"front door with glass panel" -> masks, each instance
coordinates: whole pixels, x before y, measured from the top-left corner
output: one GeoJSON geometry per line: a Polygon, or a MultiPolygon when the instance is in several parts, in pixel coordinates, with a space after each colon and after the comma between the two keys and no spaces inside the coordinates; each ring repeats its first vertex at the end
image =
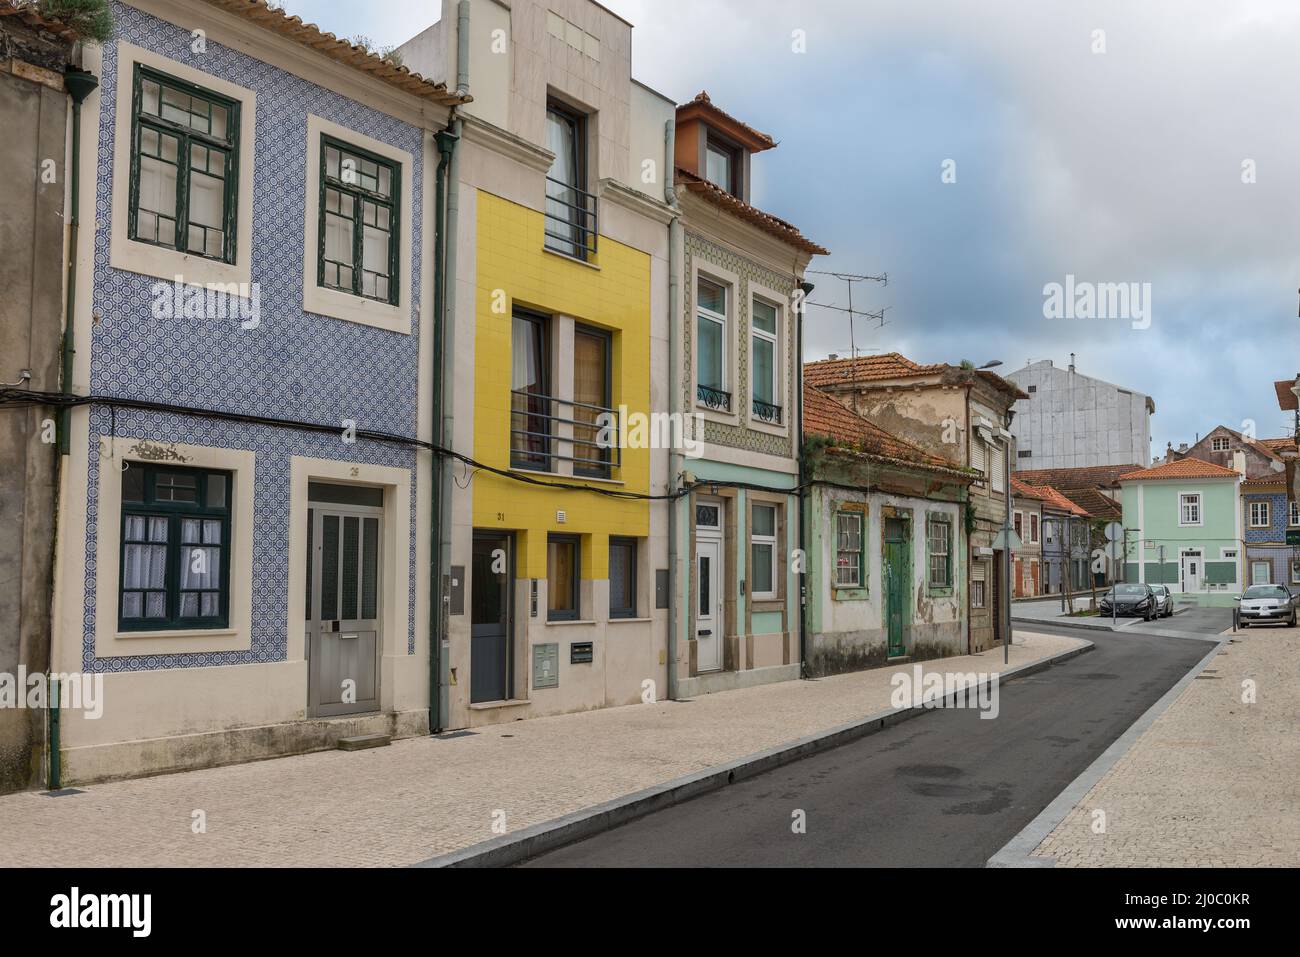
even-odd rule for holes
{"type": "Polygon", "coordinates": [[[1199,551],[1184,552],[1181,557],[1182,567],[1182,583],[1184,592],[1196,592],[1201,590],[1202,568],[1202,559],[1199,551]]]}
{"type": "Polygon", "coordinates": [[[472,550],[471,589],[470,702],[477,703],[511,700],[513,691],[513,662],[511,620],[511,587],[513,564],[512,538],[508,534],[484,532],[474,534],[472,550]]]}
{"type": "Polygon", "coordinates": [[[379,602],[382,516],[382,490],[312,483],[308,520],[307,617],[309,714],[320,717],[372,712],[379,708],[378,660],[381,630],[379,602]]]}
{"type": "Polygon", "coordinates": [[[701,503],[696,505],[696,599],[695,632],[698,672],[721,670],[723,664],[722,641],[724,626],[723,597],[722,503],[701,503]]]}

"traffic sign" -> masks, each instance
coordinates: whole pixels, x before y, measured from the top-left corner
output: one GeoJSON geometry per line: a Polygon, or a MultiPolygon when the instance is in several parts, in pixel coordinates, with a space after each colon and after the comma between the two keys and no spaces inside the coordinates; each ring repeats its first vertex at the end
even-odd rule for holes
{"type": "Polygon", "coordinates": [[[1113,542],[1123,540],[1124,532],[1124,528],[1120,522],[1111,522],[1106,525],[1104,532],[1107,539],[1113,542]]]}

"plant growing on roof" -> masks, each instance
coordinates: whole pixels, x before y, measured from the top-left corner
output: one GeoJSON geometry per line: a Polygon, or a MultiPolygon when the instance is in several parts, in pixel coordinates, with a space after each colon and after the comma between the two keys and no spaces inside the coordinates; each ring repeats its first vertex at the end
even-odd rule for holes
{"type": "Polygon", "coordinates": [[[349,39],[349,42],[369,55],[376,56],[384,60],[393,66],[399,68],[403,66],[403,58],[394,46],[380,46],[367,36],[359,34],[349,39]]]}
{"type": "Polygon", "coordinates": [[[80,37],[102,43],[108,39],[112,32],[113,22],[108,0],[23,0],[27,5],[33,7],[43,19],[64,23],[80,37]]]}

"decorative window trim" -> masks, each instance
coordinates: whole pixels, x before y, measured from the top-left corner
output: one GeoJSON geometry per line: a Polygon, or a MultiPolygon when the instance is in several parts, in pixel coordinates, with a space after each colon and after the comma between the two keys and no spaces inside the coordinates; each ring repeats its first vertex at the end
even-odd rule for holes
{"type": "Polygon", "coordinates": [[[1271,527],[1271,503],[1267,500],[1256,500],[1248,502],[1248,514],[1249,528],[1256,529],[1262,528],[1267,529],[1271,527]],[[1263,516],[1263,520],[1258,522],[1255,518],[1257,508],[1262,508],[1263,516]]]}
{"type": "Polygon", "coordinates": [[[1198,492],[1177,492],[1178,523],[1179,527],[1199,527],[1204,525],[1204,499],[1202,493],[1198,492]],[[1184,521],[1184,499],[1196,498],[1196,521],[1184,521]]]}
{"type": "Polygon", "coordinates": [[[110,247],[110,267],[170,281],[179,281],[190,286],[214,283],[250,283],[251,272],[254,162],[256,153],[256,92],[200,71],[120,39],[117,43],[117,84],[114,125],[110,247]],[[137,65],[153,69],[189,84],[202,87],[239,104],[238,155],[233,264],[129,238],[131,188],[134,79],[137,65]]]}
{"type": "Polygon", "coordinates": [[[756,601],[776,600],[780,592],[780,552],[777,546],[781,532],[781,508],[779,503],[759,500],[749,502],[750,519],[749,524],[750,549],[749,554],[751,568],[748,569],[751,585],[749,597],[756,601]],[[759,591],[752,588],[753,578],[752,557],[754,545],[768,545],[771,550],[771,589],[759,591]],[[773,531],[770,536],[756,535],[753,530],[754,526],[753,515],[756,508],[770,508],[773,513],[773,531]]]}
{"type": "Polygon", "coordinates": [[[1300,527],[1300,502],[1293,500],[1288,500],[1288,528],[1295,528],[1300,527]]]}
{"type": "Polygon", "coordinates": [[[1040,544],[1041,530],[1041,519],[1039,514],[1031,512],[1029,515],[1029,527],[1031,536],[1029,540],[1032,544],[1040,544]]]}
{"type": "Polygon", "coordinates": [[[98,531],[95,550],[96,576],[95,657],[250,650],[251,638],[253,508],[256,453],[239,450],[177,444],[167,444],[168,461],[187,468],[222,470],[232,473],[228,494],[230,506],[228,622],[225,628],[189,628],[147,631],[119,630],[123,461],[156,464],[158,444],[135,438],[101,436],[99,444],[98,531]]]}
{"type": "Polygon", "coordinates": [[[307,153],[304,225],[303,308],[308,312],[408,335],[411,331],[411,274],[412,227],[416,213],[411,204],[414,160],[410,153],[310,113],[307,118],[307,153]],[[396,304],[386,303],[319,285],[320,265],[320,233],[321,149],[324,136],[373,154],[396,165],[401,188],[397,193],[395,205],[398,237],[397,260],[398,279],[396,304]]]}

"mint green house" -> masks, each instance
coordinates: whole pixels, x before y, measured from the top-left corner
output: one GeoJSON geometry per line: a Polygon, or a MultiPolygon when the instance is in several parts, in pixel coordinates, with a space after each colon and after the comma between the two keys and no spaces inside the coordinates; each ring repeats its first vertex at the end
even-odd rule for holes
{"type": "Polygon", "coordinates": [[[1171,591],[1188,594],[1240,593],[1243,532],[1239,472],[1209,462],[1188,458],[1120,476],[1124,526],[1126,533],[1125,581],[1168,585],[1171,591]]]}

